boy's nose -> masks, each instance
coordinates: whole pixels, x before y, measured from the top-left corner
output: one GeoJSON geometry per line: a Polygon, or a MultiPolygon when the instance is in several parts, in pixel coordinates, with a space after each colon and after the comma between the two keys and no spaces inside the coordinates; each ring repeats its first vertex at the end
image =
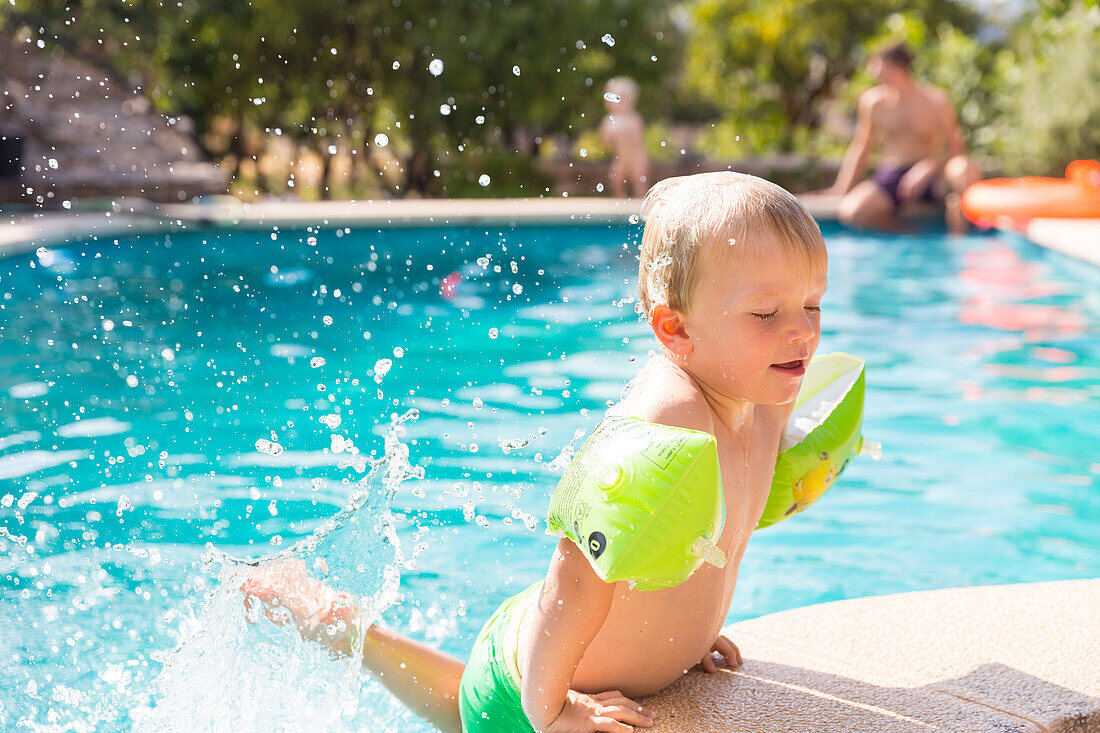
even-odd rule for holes
{"type": "Polygon", "coordinates": [[[788,333],[788,339],[790,343],[806,342],[811,340],[817,335],[817,326],[811,316],[807,315],[803,315],[795,323],[788,333]]]}

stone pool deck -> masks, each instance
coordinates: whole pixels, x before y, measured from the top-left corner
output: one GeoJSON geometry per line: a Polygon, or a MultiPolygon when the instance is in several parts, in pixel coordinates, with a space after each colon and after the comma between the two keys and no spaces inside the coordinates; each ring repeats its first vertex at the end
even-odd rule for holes
{"type": "MultiPolygon", "coordinates": [[[[397,200],[314,202],[268,200],[247,204],[228,196],[213,196],[198,203],[157,205],[138,199],[119,199],[111,211],[53,212],[4,216],[0,212],[0,256],[92,235],[104,238],[183,228],[199,229],[213,226],[252,229],[276,227],[303,228],[308,226],[409,227],[460,224],[493,226],[515,224],[545,224],[571,222],[579,224],[624,223],[640,212],[640,201],[590,197],[511,199],[397,200]]],[[[1100,267],[1100,220],[1035,219],[1024,235],[1036,244],[1100,267]]],[[[809,194],[800,199],[818,221],[835,221],[839,197],[809,194]]]]}
{"type": "Polygon", "coordinates": [[[734,624],[723,630],[740,648],[745,662],[741,669],[708,675],[697,670],[646,702],[658,715],[654,733],[802,733],[806,731],[900,733],[926,731],[1029,733],[1082,733],[1100,730],[1100,579],[928,591],[850,600],[805,607],[734,624]]]}
{"type": "Polygon", "coordinates": [[[1067,219],[1037,218],[1029,222],[1026,232],[1026,237],[1035,244],[1090,263],[1100,268],[1100,219],[1067,219]]]}

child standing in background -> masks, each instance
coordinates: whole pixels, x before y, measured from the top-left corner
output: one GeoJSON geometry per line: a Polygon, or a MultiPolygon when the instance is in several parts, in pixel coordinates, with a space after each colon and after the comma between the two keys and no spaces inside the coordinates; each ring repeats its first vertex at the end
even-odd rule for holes
{"type": "Polygon", "coordinates": [[[628,185],[632,197],[642,197],[648,189],[648,159],[645,148],[644,133],[644,121],[635,108],[638,94],[638,86],[633,80],[626,77],[615,77],[608,81],[604,94],[605,106],[608,113],[601,122],[599,129],[601,141],[610,149],[614,156],[609,171],[610,188],[613,196],[620,198],[625,197],[628,185]]]}

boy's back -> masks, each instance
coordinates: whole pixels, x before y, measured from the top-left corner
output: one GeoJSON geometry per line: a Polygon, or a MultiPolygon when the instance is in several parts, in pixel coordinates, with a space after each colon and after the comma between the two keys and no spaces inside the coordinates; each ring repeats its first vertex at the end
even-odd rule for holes
{"type": "Polygon", "coordinates": [[[639,270],[641,309],[661,346],[611,413],[711,433],[716,440],[727,514],[718,545],[730,560],[722,570],[705,564],[678,587],[657,591],[632,591],[627,583],[611,585],[599,580],[581,552],[566,539],[558,544],[539,597],[524,613],[518,647],[524,710],[538,729],[559,730],[555,712],[582,724],[586,719],[576,697],[614,689],[630,698],[658,692],[698,662],[707,663],[711,650],[733,650],[726,659],[737,658],[736,648],[718,635],[730,607],[741,556],[767,502],[780,441],[805,369],[818,344],[820,302],[826,287],[825,251],[818,228],[790,194],[766,182],[734,174],[707,174],[661,182],[648,196],[639,270]]]}
{"type": "Polygon", "coordinates": [[[631,590],[626,583],[618,583],[608,616],[582,658],[573,679],[573,689],[589,692],[617,689],[629,697],[649,695],[669,685],[709,653],[723,625],[731,603],[741,557],[766,501],[785,418],[780,407],[753,405],[743,416],[743,422],[732,428],[724,425],[692,378],[662,356],[654,356],[634,380],[628,396],[608,413],[636,417],[650,422],[706,432],[716,436],[726,507],[726,522],[718,543],[729,561],[722,570],[705,563],[684,584],[666,590],[642,592],[631,590]]]}

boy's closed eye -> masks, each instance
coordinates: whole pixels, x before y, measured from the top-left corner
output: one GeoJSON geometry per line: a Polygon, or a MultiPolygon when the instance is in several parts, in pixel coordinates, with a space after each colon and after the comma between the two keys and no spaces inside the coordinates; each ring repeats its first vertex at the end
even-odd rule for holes
{"type": "MultiPolygon", "coordinates": [[[[767,313],[752,313],[753,316],[759,320],[764,321],[774,318],[778,314],[778,310],[767,313]]],[[[804,309],[812,313],[820,313],[822,307],[818,306],[806,306],[804,309]]]]}

